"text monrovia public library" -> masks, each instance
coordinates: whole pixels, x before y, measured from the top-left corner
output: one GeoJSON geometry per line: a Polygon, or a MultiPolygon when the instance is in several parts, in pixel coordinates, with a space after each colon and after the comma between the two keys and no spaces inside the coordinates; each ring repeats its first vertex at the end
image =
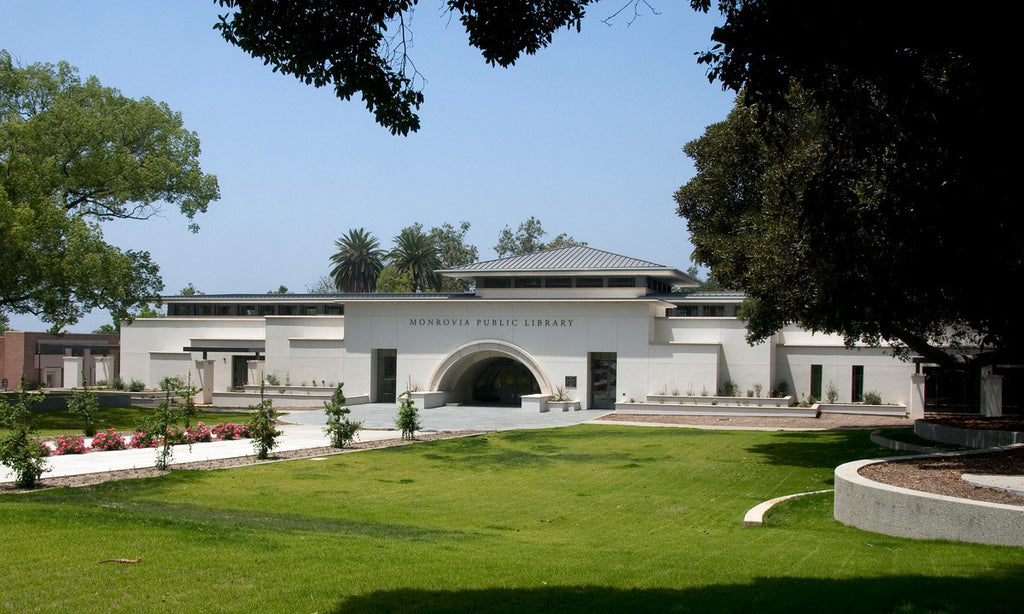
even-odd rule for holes
{"type": "Polygon", "coordinates": [[[480,327],[573,327],[574,319],[511,318],[409,318],[409,325],[420,327],[469,327],[473,326],[480,327]]]}

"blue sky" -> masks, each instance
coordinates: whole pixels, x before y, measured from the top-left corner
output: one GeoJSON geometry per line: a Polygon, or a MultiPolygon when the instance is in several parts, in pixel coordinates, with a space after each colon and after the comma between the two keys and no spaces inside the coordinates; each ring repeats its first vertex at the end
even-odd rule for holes
{"type": "MultiPolygon", "coordinates": [[[[561,31],[548,48],[508,69],[489,67],[468,43],[459,23],[443,13],[441,0],[421,0],[413,18],[412,59],[425,80],[420,132],[397,137],[375,123],[360,100],[340,102],[329,89],[316,89],[274,72],[223,40],[212,27],[221,11],[212,0],[140,1],[0,1],[0,44],[22,64],[64,60],[131,97],[147,96],[167,103],[201,139],[203,169],[218,176],[222,195],[198,221],[202,230],[191,235],[184,219],[169,208],[160,219],[105,224],[106,240],[123,248],[149,250],[161,268],[167,294],[191,284],[205,293],[262,292],[284,285],[300,293],[328,270],[335,239],[352,227],[366,227],[387,247],[401,228],[419,221],[427,227],[466,220],[473,224],[467,238],[489,259],[500,231],[535,215],[552,237],[563,231],[598,248],[685,269],[692,251],[683,220],[675,215],[672,193],[693,175],[693,166],[680,148],[729,113],[734,95],[709,82],[692,54],[706,48],[719,16],[696,14],[682,1],[652,0],[658,15],[645,13],[630,24],[631,12],[602,24],[620,5],[606,2],[590,7],[581,32],[561,31]]],[[[87,332],[110,319],[97,312],[70,330],[87,332]]],[[[28,330],[45,328],[31,317],[11,316],[12,327],[28,330]]]]}

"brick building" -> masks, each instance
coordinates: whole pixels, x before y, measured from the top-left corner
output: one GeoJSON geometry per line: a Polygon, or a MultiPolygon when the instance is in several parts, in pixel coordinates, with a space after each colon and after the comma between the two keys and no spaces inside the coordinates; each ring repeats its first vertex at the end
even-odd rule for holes
{"type": "Polygon", "coordinates": [[[98,376],[101,381],[105,376],[97,367],[97,359],[110,357],[112,373],[118,373],[119,335],[73,334],[56,335],[47,333],[12,331],[8,330],[0,336],[0,378],[6,380],[8,390],[14,390],[20,386],[21,378],[44,387],[57,388],[65,385],[65,365],[68,361],[85,374],[87,385],[96,385],[98,376]]]}

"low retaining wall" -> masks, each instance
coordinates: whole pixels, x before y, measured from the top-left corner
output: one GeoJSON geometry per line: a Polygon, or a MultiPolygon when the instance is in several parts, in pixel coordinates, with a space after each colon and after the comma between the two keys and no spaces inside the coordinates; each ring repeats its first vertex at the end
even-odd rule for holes
{"type": "Polygon", "coordinates": [[[1011,546],[1024,546],[1024,506],[1018,506],[976,501],[917,491],[885,484],[869,480],[858,473],[861,467],[872,463],[894,460],[901,457],[852,461],[835,469],[835,493],[834,516],[839,522],[865,530],[888,535],[918,539],[936,539],[1011,546]]]}
{"type": "Polygon", "coordinates": [[[923,438],[932,441],[965,447],[982,448],[1000,447],[1024,442],[1024,432],[997,430],[974,429],[949,426],[925,420],[917,420],[914,425],[915,434],[923,438]]]}
{"type": "Polygon", "coordinates": [[[663,415],[690,415],[723,416],[778,417],[789,417],[816,418],[818,413],[816,408],[783,408],[728,405],[684,405],[668,403],[663,404],[655,403],[616,403],[615,408],[617,412],[632,414],[663,415]]]}

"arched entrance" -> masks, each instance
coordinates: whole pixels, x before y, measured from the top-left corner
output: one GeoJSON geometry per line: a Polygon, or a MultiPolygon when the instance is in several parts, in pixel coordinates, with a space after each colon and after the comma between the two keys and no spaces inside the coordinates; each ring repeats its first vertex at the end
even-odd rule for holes
{"type": "Polygon", "coordinates": [[[546,377],[534,359],[521,348],[506,342],[494,340],[483,340],[469,343],[455,350],[436,369],[431,379],[430,390],[445,390],[447,402],[519,405],[523,395],[540,393],[551,394],[552,389],[546,377]]]}

